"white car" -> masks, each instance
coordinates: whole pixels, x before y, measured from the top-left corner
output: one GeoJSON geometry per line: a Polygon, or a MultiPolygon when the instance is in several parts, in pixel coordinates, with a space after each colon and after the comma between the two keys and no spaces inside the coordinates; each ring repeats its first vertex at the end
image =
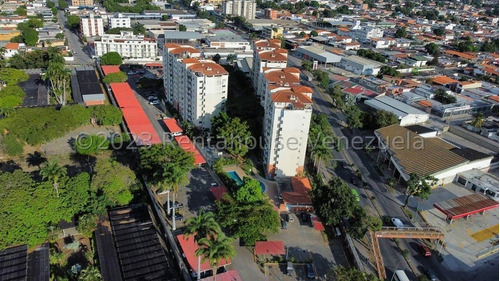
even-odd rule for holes
{"type": "Polygon", "coordinates": [[[210,183],[210,185],[211,187],[215,187],[219,185],[215,182],[214,182],[210,183]]]}
{"type": "Polygon", "coordinates": [[[398,218],[391,218],[391,220],[394,226],[396,226],[398,228],[403,228],[404,226],[403,222],[398,218]]]}
{"type": "Polygon", "coordinates": [[[159,103],[159,101],[157,100],[153,100],[148,103],[151,105],[158,105],[159,103]]]}

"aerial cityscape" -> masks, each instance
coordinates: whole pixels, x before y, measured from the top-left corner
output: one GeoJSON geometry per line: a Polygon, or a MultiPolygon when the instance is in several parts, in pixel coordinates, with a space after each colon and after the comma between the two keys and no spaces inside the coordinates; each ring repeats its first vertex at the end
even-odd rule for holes
{"type": "Polygon", "coordinates": [[[338,0],[3,0],[0,6],[0,280],[73,281],[216,280],[220,281],[309,280],[342,281],[500,281],[499,277],[499,2],[490,0],[338,0]]]}

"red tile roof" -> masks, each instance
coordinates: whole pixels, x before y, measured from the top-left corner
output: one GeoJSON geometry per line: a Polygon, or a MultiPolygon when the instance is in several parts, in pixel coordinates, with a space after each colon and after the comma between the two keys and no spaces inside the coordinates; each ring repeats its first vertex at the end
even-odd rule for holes
{"type": "MultiPolygon", "coordinates": [[[[177,238],[188,263],[194,273],[197,273],[198,267],[198,259],[195,253],[198,248],[198,246],[194,239],[193,235],[184,238],[183,234],[178,234],[177,238]]],[[[202,273],[203,272],[207,271],[212,269],[207,259],[206,261],[201,264],[200,268],[202,273]]],[[[227,260],[221,260],[218,266],[223,266],[227,265],[231,263],[229,259],[227,260]]]]}
{"type": "Polygon", "coordinates": [[[112,73],[116,73],[120,72],[120,70],[119,66],[115,65],[102,65],[101,68],[105,76],[112,73]]]}
{"type": "Polygon", "coordinates": [[[195,164],[198,165],[206,163],[205,159],[204,158],[188,137],[184,135],[180,136],[175,137],[176,142],[178,143],[181,148],[188,152],[192,152],[194,156],[195,164]]]}
{"type": "Polygon", "coordinates": [[[224,186],[218,186],[214,187],[211,187],[210,190],[213,195],[216,199],[216,200],[220,200],[223,195],[224,194],[228,192],[227,188],[224,186]]]}
{"type": "Polygon", "coordinates": [[[283,200],[286,203],[293,204],[312,205],[311,197],[310,197],[309,193],[311,190],[311,186],[308,178],[292,177],[291,182],[293,190],[292,192],[287,192],[289,191],[282,192],[283,200]]]}
{"type": "Polygon", "coordinates": [[[164,119],[164,122],[168,129],[171,133],[181,133],[183,132],[182,128],[178,125],[177,120],[174,118],[167,118],[169,119],[164,119]]]}

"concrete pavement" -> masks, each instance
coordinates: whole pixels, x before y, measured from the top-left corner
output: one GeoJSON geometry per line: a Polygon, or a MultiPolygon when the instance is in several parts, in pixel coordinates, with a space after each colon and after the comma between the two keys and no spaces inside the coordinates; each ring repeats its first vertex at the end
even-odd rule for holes
{"type": "Polygon", "coordinates": [[[67,20],[65,13],[62,11],[58,11],[58,17],[59,23],[64,29],[64,34],[67,39],[69,48],[73,54],[75,60],[71,62],[66,62],[66,64],[75,65],[94,65],[94,61],[91,58],[90,49],[82,43],[77,35],[67,28],[66,24],[67,20]]]}

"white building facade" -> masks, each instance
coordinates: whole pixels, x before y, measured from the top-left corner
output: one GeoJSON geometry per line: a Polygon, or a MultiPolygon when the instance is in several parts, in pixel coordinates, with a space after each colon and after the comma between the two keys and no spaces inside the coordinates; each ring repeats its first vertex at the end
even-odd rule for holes
{"type": "Polygon", "coordinates": [[[199,50],[187,45],[179,45],[170,43],[165,45],[163,61],[164,67],[164,83],[167,100],[179,113],[183,119],[191,123],[197,127],[206,128],[211,128],[211,117],[218,115],[224,109],[228,91],[228,73],[223,67],[211,60],[205,60],[201,58],[199,50]]]}
{"type": "Polygon", "coordinates": [[[80,30],[82,35],[86,37],[92,37],[105,35],[104,34],[103,20],[102,17],[93,15],[93,14],[88,15],[90,16],[81,17],[80,20],[80,30]]]}
{"type": "Polygon", "coordinates": [[[122,14],[116,14],[115,16],[111,17],[108,18],[108,24],[110,29],[113,28],[131,28],[131,21],[130,17],[127,17],[122,14]]]}
{"type": "Polygon", "coordinates": [[[351,30],[352,37],[356,38],[359,41],[363,42],[367,42],[372,38],[382,38],[384,33],[383,29],[371,27],[369,26],[363,26],[362,28],[356,29],[351,30]]]}
{"type": "Polygon", "coordinates": [[[134,35],[133,32],[123,31],[119,35],[115,34],[107,34],[101,37],[101,39],[94,42],[96,56],[100,57],[106,53],[111,52],[118,52],[124,60],[152,61],[159,60],[158,53],[156,39],[152,38],[146,38],[141,35],[134,35]]]}
{"type": "Polygon", "coordinates": [[[265,142],[264,157],[268,176],[273,177],[284,177],[300,175],[304,172],[305,157],[307,145],[309,129],[312,113],[312,89],[302,86],[298,86],[296,92],[295,87],[291,88],[277,89],[269,98],[265,108],[264,125],[264,138],[265,142]],[[303,91],[304,88],[309,90],[303,91]]]}

